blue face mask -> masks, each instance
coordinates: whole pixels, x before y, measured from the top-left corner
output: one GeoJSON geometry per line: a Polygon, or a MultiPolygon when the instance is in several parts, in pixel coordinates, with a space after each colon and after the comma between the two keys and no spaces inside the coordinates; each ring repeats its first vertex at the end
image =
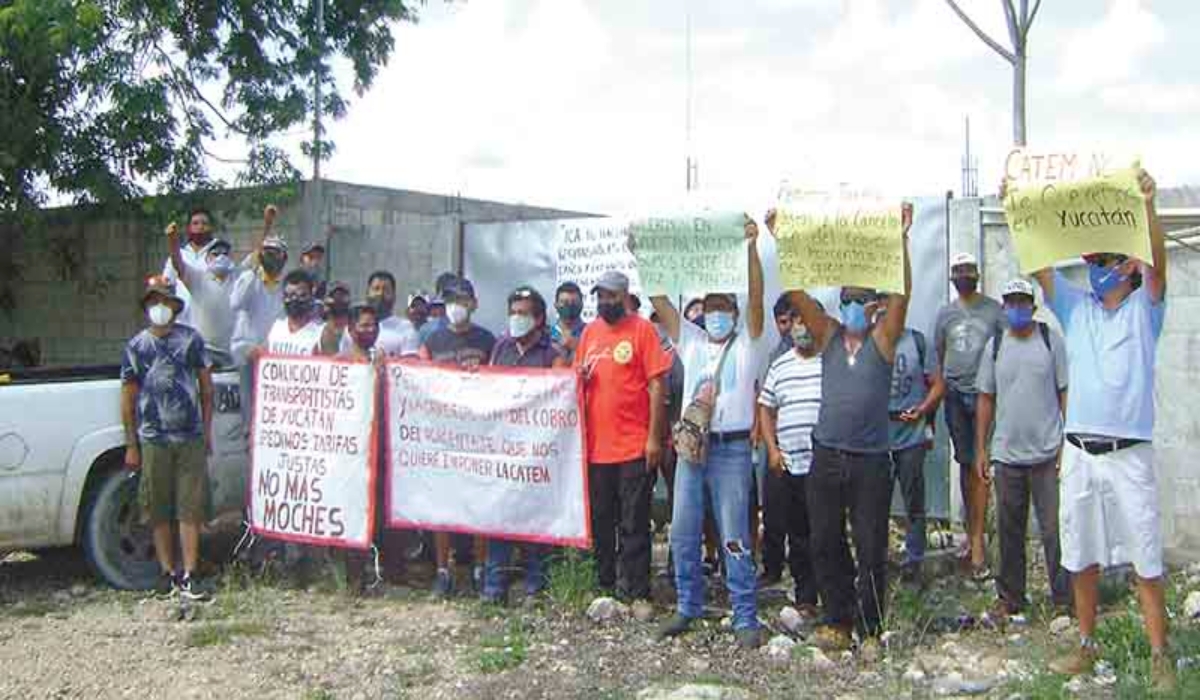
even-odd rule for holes
{"type": "Polygon", "coordinates": [[[865,311],[865,305],[858,302],[850,302],[840,304],[841,318],[846,329],[853,334],[858,335],[865,334],[868,328],[868,323],[865,311]]]}
{"type": "Polygon", "coordinates": [[[1125,275],[1121,275],[1116,266],[1110,268],[1095,264],[1089,264],[1089,279],[1091,287],[1096,295],[1102,298],[1129,278],[1125,275]]]}
{"type": "Polygon", "coordinates": [[[712,340],[717,341],[721,341],[728,337],[733,331],[735,323],[733,314],[725,311],[714,311],[705,313],[704,318],[704,326],[712,340]]]}
{"type": "Polygon", "coordinates": [[[1005,313],[1010,327],[1015,330],[1021,331],[1028,327],[1033,321],[1033,308],[1025,306],[1005,306],[1005,313]]]}

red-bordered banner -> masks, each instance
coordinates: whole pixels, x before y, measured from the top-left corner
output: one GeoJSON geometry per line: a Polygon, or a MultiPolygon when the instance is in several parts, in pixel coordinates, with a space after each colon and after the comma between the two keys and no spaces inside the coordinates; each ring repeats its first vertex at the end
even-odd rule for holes
{"type": "Polygon", "coordinates": [[[277,539],[317,545],[361,549],[370,548],[374,533],[376,501],[376,369],[373,365],[316,357],[284,357],[267,355],[257,359],[254,374],[250,478],[248,484],[251,526],[254,532],[277,539]]]}
{"type": "Polygon", "coordinates": [[[484,366],[472,372],[403,360],[392,360],[386,364],[384,390],[387,479],[385,489],[387,526],[477,534],[489,537],[586,548],[591,542],[581,383],[573,371],[484,366]]]}

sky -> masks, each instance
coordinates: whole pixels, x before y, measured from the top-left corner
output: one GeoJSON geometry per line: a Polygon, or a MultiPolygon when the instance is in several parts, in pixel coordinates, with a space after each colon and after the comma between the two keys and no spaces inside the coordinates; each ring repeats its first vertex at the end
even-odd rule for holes
{"type": "MultiPolygon", "coordinates": [[[[767,207],[784,187],[821,187],[842,182],[912,197],[960,190],[966,121],[970,120],[972,153],[978,160],[980,191],[994,192],[1012,141],[1012,67],[973,35],[942,0],[692,0],[692,152],[699,162],[699,191],[685,192],[687,76],[685,46],[689,0],[428,0],[417,23],[396,27],[396,50],[369,93],[353,99],[348,116],[328,127],[337,149],[323,174],[337,180],[611,214],[682,205],[767,207]]],[[[1044,0],[1029,38],[1028,129],[1030,147],[1098,149],[1140,158],[1163,186],[1200,183],[1200,70],[1200,44],[1193,40],[1200,16],[1196,0],[1044,0]]],[[[959,0],[962,7],[1002,44],[1008,44],[1000,0],[959,0]]]]}

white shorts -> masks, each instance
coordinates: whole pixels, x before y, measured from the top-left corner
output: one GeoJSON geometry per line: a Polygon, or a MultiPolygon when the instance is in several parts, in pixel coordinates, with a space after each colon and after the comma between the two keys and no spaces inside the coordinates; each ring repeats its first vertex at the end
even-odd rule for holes
{"type": "Polygon", "coordinates": [[[1063,448],[1060,482],[1060,534],[1063,566],[1070,572],[1079,572],[1097,564],[1103,567],[1132,563],[1137,575],[1146,580],[1163,575],[1163,542],[1156,477],[1153,465],[1153,445],[1148,442],[1100,455],[1092,455],[1066,441],[1063,448]]]}

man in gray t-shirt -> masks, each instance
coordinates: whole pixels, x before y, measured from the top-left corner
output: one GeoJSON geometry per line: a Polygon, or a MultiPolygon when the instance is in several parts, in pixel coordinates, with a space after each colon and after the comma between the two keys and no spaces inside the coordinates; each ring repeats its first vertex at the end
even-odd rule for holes
{"type": "Polygon", "coordinates": [[[935,344],[940,371],[946,386],[944,401],[947,425],[953,446],[954,457],[960,468],[960,486],[965,510],[971,570],[979,578],[987,578],[984,544],[984,527],[987,503],[987,485],[974,477],[974,439],[976,388],[976,376],[985,344],[1005,329],[1005,313],[998,302],[979,293],[979,273],[976,259],[971,254],[959,253],[951,259],[951,279],[960,297],[940,310],[935,323],[935,344]]]}
{"type": "Polygon", "coordinates": [[[994,468],[1001,570],[996,579],[999,599],[994,612],[1003,617],[1025,607],[1026,576],[1025,541],[1031,496],[1036,510],[1054,603],[1065,605],[1068,601],[1066,572],[1062,569],[1058,533],[1058,457],[1063,437],[1063,425],[1068,377],[1065,343],[1060,333],[1032,320],[1035,306],[1032,284],[1019,278],[1009,282],[1004,291],[1004,309],[1011,329],[988,343],[981,358],[977,380],[976,473],[981,482],[991,480],[990,471],[994,468]]]}

